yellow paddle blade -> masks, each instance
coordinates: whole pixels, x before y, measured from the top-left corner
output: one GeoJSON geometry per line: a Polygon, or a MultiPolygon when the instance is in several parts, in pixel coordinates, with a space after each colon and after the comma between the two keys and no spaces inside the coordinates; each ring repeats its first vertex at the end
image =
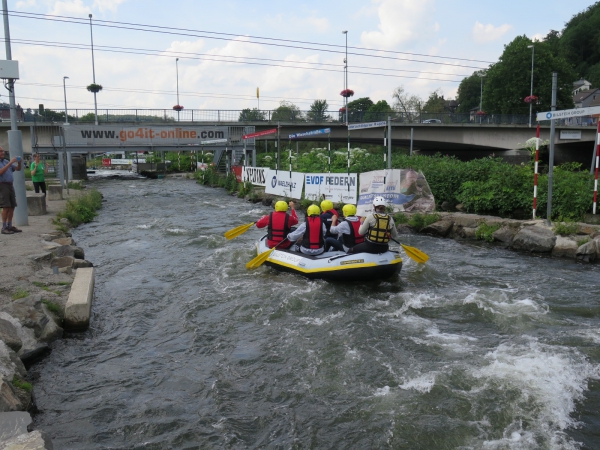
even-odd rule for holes
{"type": "Polygon", "coordinates": [[[262,253],[250,261],[246,264],[246,268],[250,270],[258,268],[261,265],[266,261],[275,249],[275,247],[263,253],[262,253]]]}
{"type": "Polygon", "coordinates": [[[409,257],[418,263],[424,263],[428,261],[429,257],[429,256],[420,250],[414,247],[409,246],[404,244],[400,244],[404,250],[407,256],[409,257]]]}
{"type": "Polygon", "coordinates": [[[244,233],[249,229],[256,223],[254,222],[251,223],[239,226],[228,231],[224,233],[224,237],[230,240],[244,233]]]}

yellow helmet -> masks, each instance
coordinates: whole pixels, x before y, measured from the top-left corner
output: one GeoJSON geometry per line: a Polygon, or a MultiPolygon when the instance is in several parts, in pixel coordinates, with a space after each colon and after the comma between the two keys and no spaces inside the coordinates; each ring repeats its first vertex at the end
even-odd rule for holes
{"type": "Polygon", "coordinates": [[[322,211],[328,211],[332,209],[333,209],[333,205],[332,201],[328,200],[323,200],[320,205],[322,211]]]}
{"type": "Polygon", "coordinates": [[[312,204],[314,205],[310,205],[307,209],[307,215],[309,216],[320,215],[321,210],[320,210],[319,206],[312,204]]]}
{"type": "Polygon", "coordinates": [[[288,210],[288,203],[287,203],[284,201],[277,201],[275,205],[275,211],[282,212],[284,212],[288,210]]]}
{"type": "Polygon", "coordinates": [[[356,206],[352,204],[347,204],[345,205],[344,205],[342,210],[345,217],[353,216],[356,214],[357,210],[356,206]]]}

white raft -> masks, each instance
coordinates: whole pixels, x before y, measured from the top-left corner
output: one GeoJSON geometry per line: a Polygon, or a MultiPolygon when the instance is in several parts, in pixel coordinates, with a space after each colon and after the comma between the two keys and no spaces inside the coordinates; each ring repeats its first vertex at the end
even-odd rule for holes
{"type": "MultiPolygon", "coordinates": [[[[313,279],[321,279],[347,281],[360,280],[379,280],[389,278],[399,273],[402,266],[402,259],[399,253],[391,250],[381,254],[362,253],[354,254],[349,254],[339,251],[330,251],[316,256],[312,256],[288,250],[276,248],[265,262],[265,264],[282,271],[294,273],[313,279]]],[[[266,244],[266,235],[256,243],[257,256],[270,250],[266,244]]]]}

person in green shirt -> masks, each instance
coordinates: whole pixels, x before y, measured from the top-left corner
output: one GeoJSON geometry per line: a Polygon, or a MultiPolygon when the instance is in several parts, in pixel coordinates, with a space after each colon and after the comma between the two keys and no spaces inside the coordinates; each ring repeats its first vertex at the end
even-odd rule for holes
{"type": "Polygon", "coordinates": [[[32,180],[36,194],[40,192],[40,188],[45,197],[46,195],[46,191],[45,174],[47,173],[48,169],[44,162],[41,162],[39,153],[34,154],[34,161],[31,163],[30,168],[32,180]]]}

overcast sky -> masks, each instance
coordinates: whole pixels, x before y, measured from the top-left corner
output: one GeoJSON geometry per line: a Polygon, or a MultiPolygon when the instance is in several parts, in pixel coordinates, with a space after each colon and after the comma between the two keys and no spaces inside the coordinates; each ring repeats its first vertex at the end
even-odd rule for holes
{"type": "MultiPolygon", "coordinates": [[[[506,44],[519,35],[542,38],[551,30],[561,30],[569,19],[592,4],[589,0],[505,0],[501,2],[482,1],[398,0],[295,1],[231,0],[208,1],[192,0],[9,0],[12,58],[19,61],[20,77],[15,89],[17,101],[24,107],[36,108],[41,103],[52,109],[64,109],[63,76],[68,76],[66,92],[69,110],[93,108],[93,95],[84,88],[92,82],[89,13],[93,15],[94,54],[96,81],[105,88],[98,96],[98,108],[170,108],[177,103],[176,57],[179,57],[179,103],[187,109],[240,109],[257,107],[256,88],[260,87],[260,109],[273,109],[283,100],[290,101],[305,111],[315,99],[326,99],[333,111],[344,104],[340,92],[344,87],[343,63],[346,41],[342,31],[348,30],[348,87],[355,91],[354,99],[369,96],[373,101],[386,100],[391,104],[394,89],[402,85],[407,92],[426,98],[438,88],[446,98],[454,98],[460,79],[498,60],[506,44]]],[[[7,92],[2,90],[0,101],[8,102],[7,92]]]]}

